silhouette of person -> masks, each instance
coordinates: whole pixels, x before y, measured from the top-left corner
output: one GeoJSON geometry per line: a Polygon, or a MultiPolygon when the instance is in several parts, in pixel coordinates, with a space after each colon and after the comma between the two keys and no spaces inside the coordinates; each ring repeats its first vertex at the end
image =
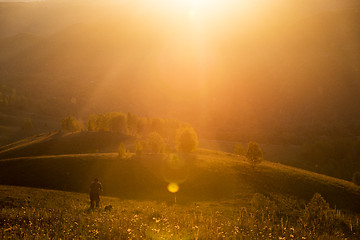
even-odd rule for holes
{"type": "Polygon", "coordinates": [[[100,192],[101,194],[103,190],[102,185],[96,177],[92,183],[91,182],[90,189],[90,201],[91,201],[90,205],[90,209],[94,209],[96,203],[96,208],[99,208],[100,196],[100,192]]]}

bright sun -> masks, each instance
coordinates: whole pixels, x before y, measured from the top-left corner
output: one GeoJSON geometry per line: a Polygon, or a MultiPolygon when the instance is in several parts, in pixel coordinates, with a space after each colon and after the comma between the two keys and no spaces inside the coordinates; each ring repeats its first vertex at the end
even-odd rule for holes
{"type": "Polygon", "coordinates": [[[187,0],[187,2],[189,6],[189,12],[188,10],[189,17],[194,17],[198,15],[199,13],[212,11],[216,9],[219,7],[220,1],[218,0],[187,0]]]}
{"type": "Polygon", "coordinates": [[[226,14],[230,11],[234,11],[235,9],[247,12],[251,7],[260,2],[265,0],[165,0],[166,3],[171,5],[175,10],[175,11],[179,10],[183,10],[187,11],[189,17],[193,17],[211,15],[226,14]]]}
{"type": "Polygon", "coordinates": [[[168,0],[177,8],[186,8],[188,11],[190,17],[193,17],[201,13],[207,13],[215,11],[224,6],[226,2],[229,2],[229,0],[178,0],[168,0]]]}
{"type": "Polygon", "coordinates": [[[206,8],[215,7],[216,5],[221,3],[221,1],[217,0],[186,0],[189,5],[195,8],[206,8]]]}

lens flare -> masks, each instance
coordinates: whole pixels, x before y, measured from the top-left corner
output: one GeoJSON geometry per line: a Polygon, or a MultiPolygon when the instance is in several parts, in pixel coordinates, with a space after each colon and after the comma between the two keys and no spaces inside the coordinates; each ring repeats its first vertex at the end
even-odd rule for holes
{"type": "Polygon", "coordinates": [[[179,191],[179,187],[177,183],[170,183],[167,188],[168,188],[168,191],[172,193],[175,193],[179,191]]]}

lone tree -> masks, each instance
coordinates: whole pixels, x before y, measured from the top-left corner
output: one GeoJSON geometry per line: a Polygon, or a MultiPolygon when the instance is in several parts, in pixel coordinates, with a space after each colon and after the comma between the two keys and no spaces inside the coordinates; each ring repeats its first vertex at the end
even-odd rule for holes
{"type": "Polygon", "coordinates": [[[187,127],[180,130],[177,135],[177,146],[178,150],[185,152],[192,152],[196,150],[198,146],[198,137],[196,133],[192,127],[187,127]]]}
{"type": "Polygon", "coordinates": [[[234,154],[241,156],[244,156],[245,154],[245,150],[242,144],[240,143],[238,143],[234,148],[234,154]]]}
{"type": "Polygon", "coordinates": [[[258,164],[263,160],[263,153],[259,145],[255,142],[249,142],[248,146],[247,147],[246,156],[250,163],[253,167],[258,164]]]}

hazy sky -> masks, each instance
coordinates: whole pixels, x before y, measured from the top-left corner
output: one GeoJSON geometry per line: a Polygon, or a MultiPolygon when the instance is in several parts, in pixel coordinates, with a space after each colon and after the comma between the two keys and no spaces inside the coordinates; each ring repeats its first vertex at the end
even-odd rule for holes
{"type": "Polygon", "coordinates": [[[0,0],[0,2],[27,2],[40,1],[44,1],[42,0],[0,0]]]}

